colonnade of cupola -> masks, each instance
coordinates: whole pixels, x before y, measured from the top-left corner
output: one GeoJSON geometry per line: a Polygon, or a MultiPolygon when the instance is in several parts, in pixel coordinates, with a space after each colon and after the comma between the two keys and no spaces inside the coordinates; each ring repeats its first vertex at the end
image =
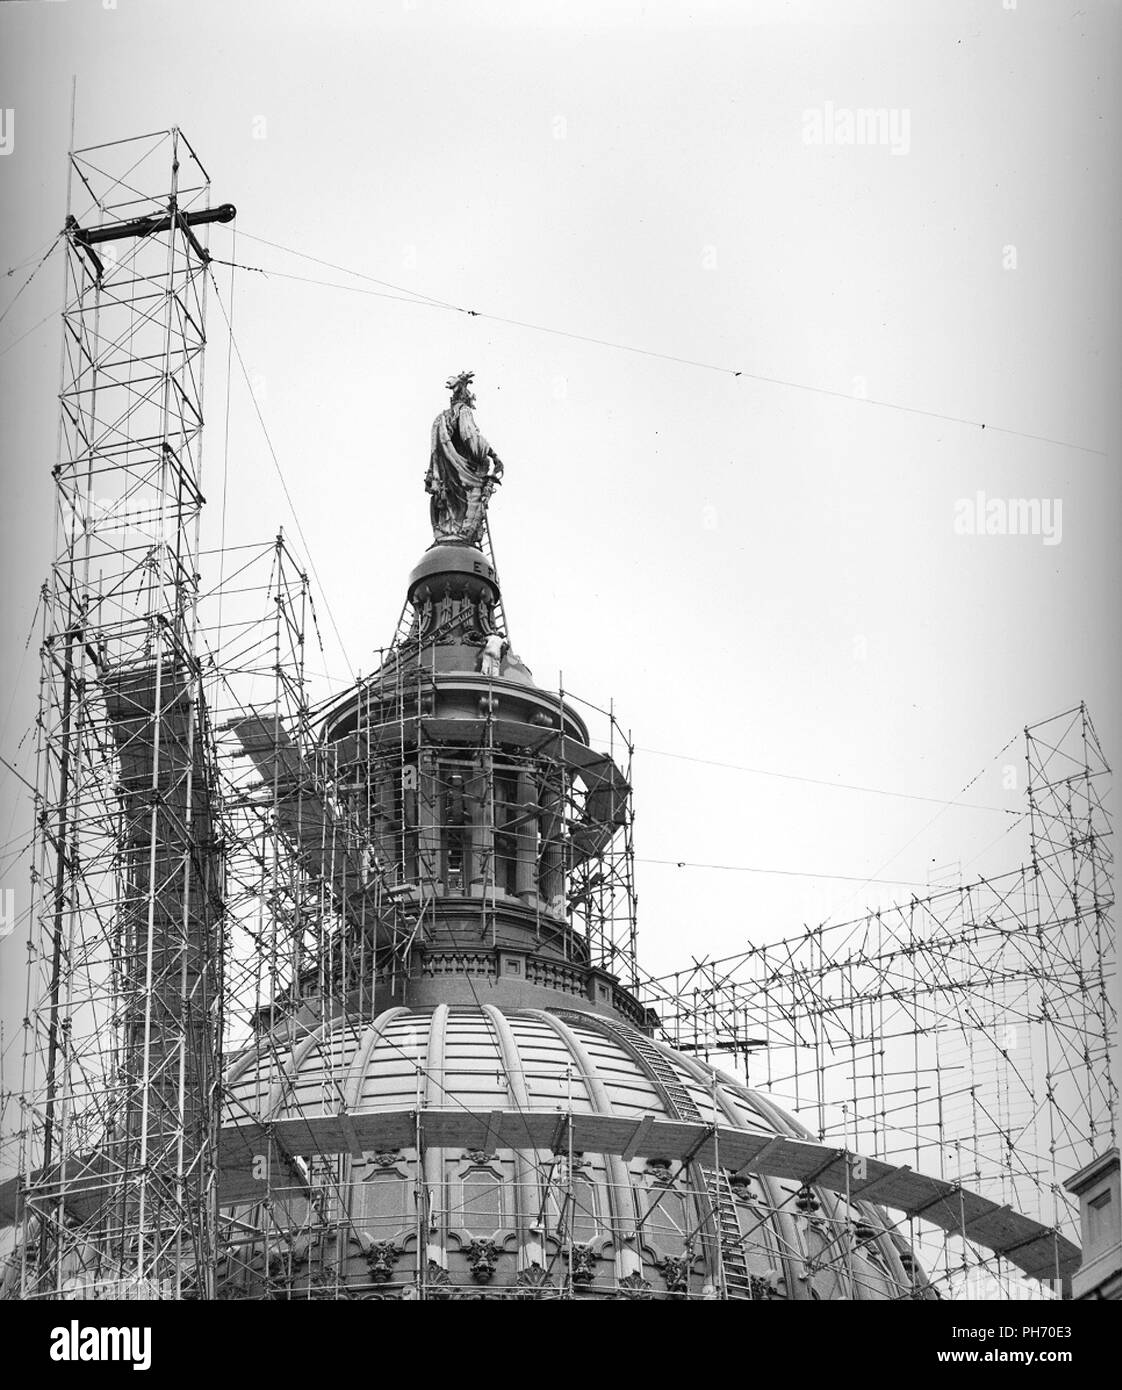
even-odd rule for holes
{"type": "MultiPolygon", "coordinates": [[[[473,546],[442,544],[431,547],[409,579],[409,620],[375,672],[334,705],[323,721],[320,745],[344,816],[360,828],[367,858],[366,871],[408,923],[409,967],[394,970],[389,998],[417,1003],[500,995],[509,1003],[512,991],[540,1006],[578,995],[614,1012],[620,1008],[619,982],[593,958],[595,898],[605,876],[596,869],[630,815],[630,786],[614,758],[591,747],[588,726],[563,694],[541,690],[496,626],[501,600],[491,561],[473,546]]],[[[622,1006],[630,1018],[640,1018],[629,998],[622,1006]]]]}

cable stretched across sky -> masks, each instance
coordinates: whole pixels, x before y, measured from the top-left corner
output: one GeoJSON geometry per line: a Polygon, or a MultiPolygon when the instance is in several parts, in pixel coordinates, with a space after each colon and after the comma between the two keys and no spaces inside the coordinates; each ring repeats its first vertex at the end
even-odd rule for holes
{"type": "Polygon", "coordinates": [[[860,875],[815,872],[776,868],[642,857],[637,855],[635,862],[645,864],[669,866],[679,869],[698,869],[826,880],[853,881],[864,885],[873,883],[897,886],[929,888],[931,886],[914,880],[902,880],[879,878],[866,878],[860,875]]]}
{"type": "Polygon", "coordinates": [[[874,795],[932,803],[945,808],[953,805],[965,809],[991,811],[1015,818],[1023,813],[1008,808],[969,802],[965,803],[944,798],[849,783],[735,764],[673,752],[636,746],[636,752],[700,765],[829,788],[874,795]]]}
{"type": "MultiPolygon", "coordinates": [[[[51,255],[60,240],[60,234],[52,238],[47,248],[30,273],[17,290],[15,294],[0,314],[0,324],[4,321],[24,292],[30,285],[43,265],[51,255]]],[[[19,265],[12,267],[5,273],[10,277],[29,262],[25,261],[19,265]]]]}
{"type": "MultiPolygon", "coordinates": [[[[299,275],[273,268],[249,265],[229,259],[213,257],[212,262],[246,272],[455,313],[529,331],[716,373],[735,379],[743,379],[906,414],[950,423],[1101,457],[1106,456],[1104,449],[993,423],[875,398],[857,397],[848,392],[666,352],[548,325],[491,313],[432,296],[242,231],[239,235],[282,252],[309,261],[382,287],[371,289],[299,275]]],[[[58,311],[53,310],[0,349],[1,357],[41,326],[57,317],[58,311]]],[[[4,311],[4,316],[14,306],[16,295],[4,311]]]]}
{"type": "Polygon", "coordinates": [[[420,292],[240,230],[239,236],[379,286],[371,289],[298,275],[281,270],[214,258],[217,262],[244,271],[404,303],[411,303],[535,332],[720,374],[902,413],[937,420],[1104,457],[1105,450],[1028,431],[885,400],[854,396],[849,392],[670,353],[548,325],[491,313],[420,292]]]}

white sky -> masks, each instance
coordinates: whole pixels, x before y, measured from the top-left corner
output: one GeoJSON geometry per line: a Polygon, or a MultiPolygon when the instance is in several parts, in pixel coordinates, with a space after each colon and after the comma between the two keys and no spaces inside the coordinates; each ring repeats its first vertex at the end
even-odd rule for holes
{"type": "MultiPolygon", "coordinates": [[[[1085,698],[1113,761],[1118,751],[1119,301],[1119,10],[1114,4],[987,3],[468,4],[67,2],[0,9],[0,109],[14,112],[14,148],[0,160],[0,272],[41,248],[63,223],[71,77],[76,72],[78,146],[179,124],[212,172],[214,200],[236,202],[239,261],[327,280],[348,278],[249,240],[247,233],[465,307],[744,371],[742,378],[412,304],[242,273],[235,284],[235,329],[319,575],[352,662],[366,671],[392,634],[408,572],[430,540],[422,475],[446,376],[468,366],[477,372],[479,423],[508,465],[491,517],[514,644],[540,681],[616,707],[639,748],[949,799],[985,765],[970,800],[1020,810],[1001,769],[1024,764],[1020,729],[1085,698]],[[1062,499],[1062,538],[956,535],[955,501],[976,494],[1062,499]],[[805,145],[803,112],[830,104],[907,112],[908,148],[805,145]],[[986,429],[858,401],[861,386],[871,399],[988,424],[986,429]],[[806,384],[844,398],[753,380],[747,373],[806,384]]],[[[854,882],[656,866],[665,859],[925,882],[930,868],[961,860],[969,877],[1021,863],[1026,841],[997,811],[940,807],[641,754],[635,766],[642,958],[654,970],[793,931],[830,911],[853,915],[877,893],[854,882]]],[[[28,768],[17,742],[34,715],[37,655],[21,651],[50,553],[60,339],[57,316],[7,346],[61,304],[61,271],[53,259],[0,326],[0,418],[3,422],[2,603],[3,755],[28,768]]],[[[239,543],[294,529],[243,382],[233,381],[228,538],[239,543]]],[[[207,464],[212,499],[220,492],[226,341],[220,311],[211,304],[207,464]]],[[[0,943],[9,1025],[21,1012],[22,931],[0,943]]],[[[30,823],[23,790],[5,773],[0,810],[5,842],[30,823]]],[[[26,903],[25,867],[6,859],[1,882],[26,903]]],[[[343,684],[347,666],[332,636],[323,668],[343,684]]],[[[0,280],[0,312],[27,272],[0,280]]],[[[214,230],[211,250],[229,256],[230,230],[214,230]]]]}

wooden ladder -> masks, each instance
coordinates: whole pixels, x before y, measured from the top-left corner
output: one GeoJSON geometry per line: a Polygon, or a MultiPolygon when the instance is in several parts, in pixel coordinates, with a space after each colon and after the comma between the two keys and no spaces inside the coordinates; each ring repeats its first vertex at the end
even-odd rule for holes
{"type": "MultiPolygon", "coordinates": [[[[716,1228],[726,1293],[730,1296],[752,1298],[751,1280],[741,1238],[740,1226],[728,1177],[722,1170],[698,1164],[705,1183],[716,1228]]],[[[668,1107],[676,1119],[703,1124],[708,1122],[662,1050],[642,1034],[602,1017],[597,1017],[594,1025],[609,1032],[637,1056],[662,1093],[668,1107]]]]}
{"type": "Polygon", "coordinates": [[[490,531],[489,521],[485,516],[481,540],[481,549],[490,563],[494,572],[496,590],[498,594],[493,610],[496,627],[500,634],[509,640],[509,631],[504,611],[493,544],[490,531]]]}

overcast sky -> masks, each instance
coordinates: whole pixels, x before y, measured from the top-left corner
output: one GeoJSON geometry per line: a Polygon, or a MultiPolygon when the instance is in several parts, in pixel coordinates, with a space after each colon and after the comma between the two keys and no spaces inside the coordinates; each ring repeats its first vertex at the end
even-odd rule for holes
{"type": "MultiPolygon", "coordinates": [[[[933,867],[961,863],[968,877],[1021,863],[1027,842],[1006,811],[1023,807],[1023,726],[1086,699],[1111,757],[1119,741],[1119,13],[1111,3],[728,3],[724,4],[150,3],[71,0],[0,8],[1,272],[42,251],[63,222],[73,73],[78,147],[178,124],[212,172],[214,200],[237,204],[236,230],[214,229],[211,250],[251,265],[370,290],[370,283],[292,255],[292,250],[485,314],[648,350],[649,356],[441,308],[242,272],[233,281],[235,331],[346,658],[327,621],[315,693],[341,687],[391,638],[409,571],[431,539],[423,485],[430,423],[452,372],[476,370],[479,423],[507,464],[491,518],[514,646],[539,680],[615,707],[635,737],[641,945],[652,970],[767,939],[925,883],[933,867]],[[978,494],[1059,504],[1054,536],[956,534],[955,505],[978,494]],[[883,111],[879,143],[846,143],[847,112],[883,111]],[[781,874],[661,866],[658,859],[787,871],[781,874]],[[789,775],[783,778],[671,759],[650,750],[789,775]],[[985,767],[966,798],[986,809],[939,808],[985,767]],[[822,786],[824,781],[908,793],[927,802],[822,786]],[[864,875],[903,881],[862,889],[864,875]]],[[[50,556],[62,269],[54,257],[0,325],[0,416],[3,422],[2,752],[25,773],[39,662],[23,645],[50,556]]],[[[227,536],[235,544],[296,531],[245,384],[231,382],[227,536]]],[[[220,497],[227,336],[213,301],[209,319],[207,493],[220,497]]],[[[16,848],[30,815],[20,784],[4,774],[0,829],[16,848]]],[[[8,1018],[18,1017],[23,933],[0,943],[8,1018]]],[[[26,865],[7,858],[2,882],[26,902],[26,865]]],[[[1,313],[31,267],[0,281],[1,313]]]]}

